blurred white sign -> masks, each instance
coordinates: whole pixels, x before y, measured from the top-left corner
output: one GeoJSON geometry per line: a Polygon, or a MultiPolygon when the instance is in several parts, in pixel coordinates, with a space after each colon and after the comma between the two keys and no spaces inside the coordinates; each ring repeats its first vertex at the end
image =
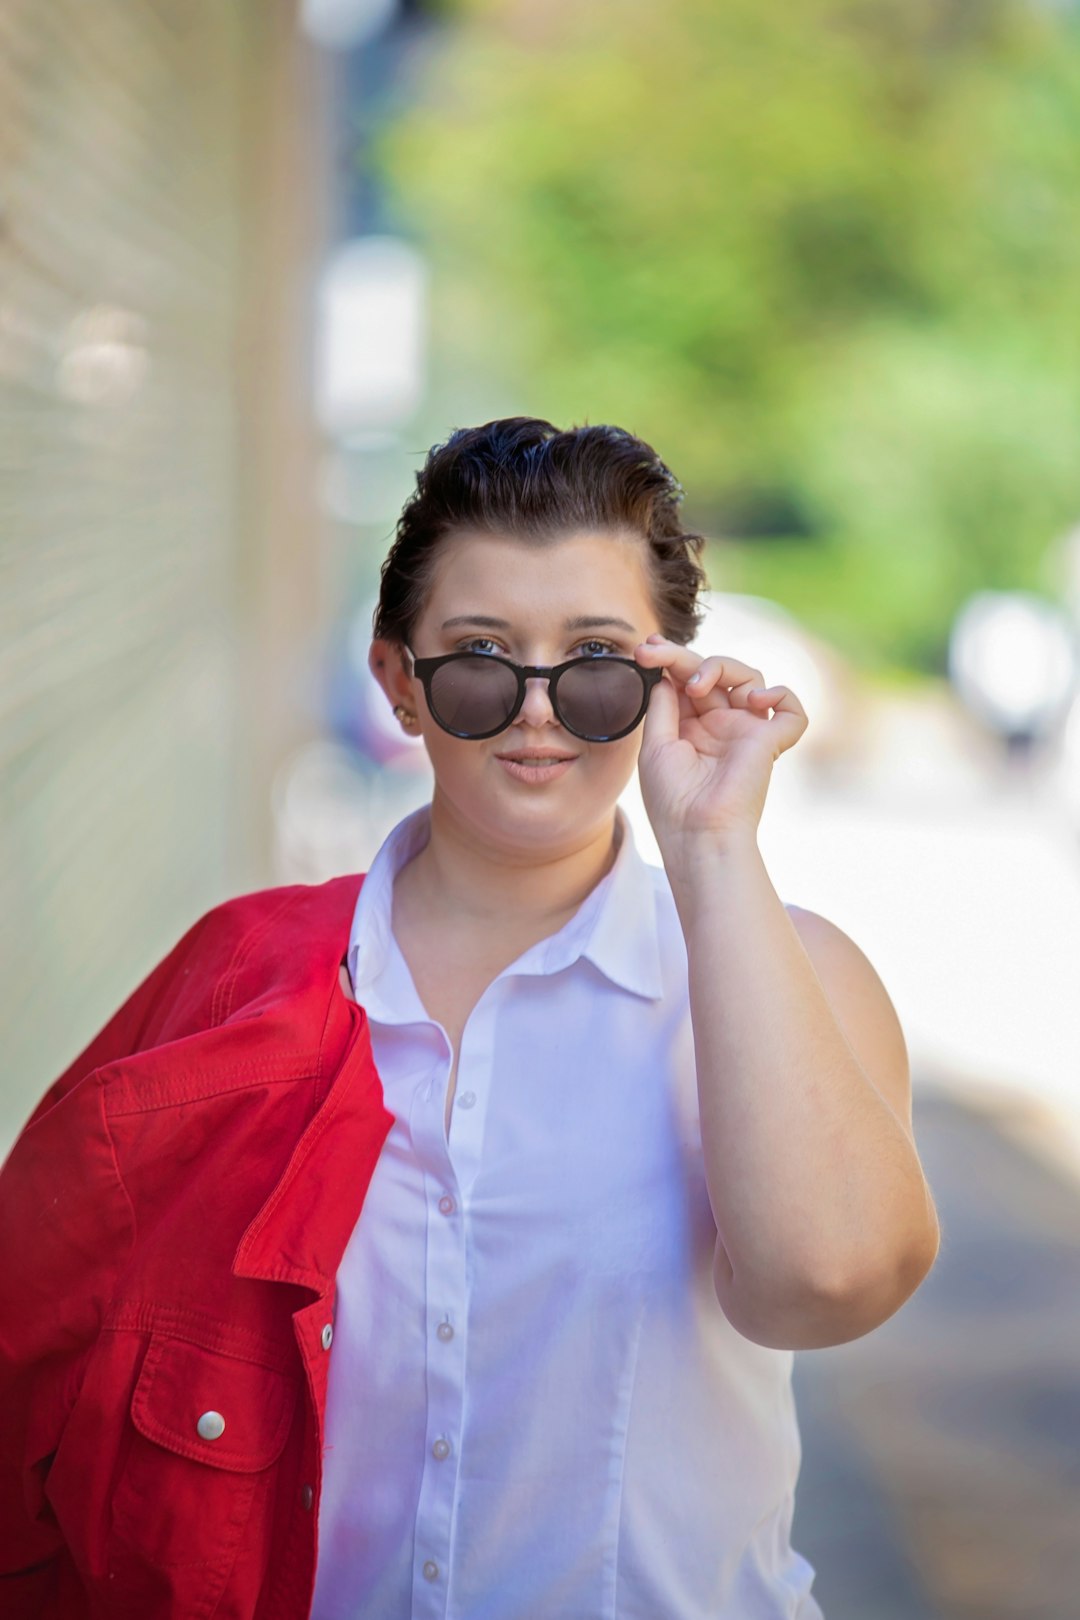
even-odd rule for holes
{"type": "Polygon", "coordinates": [[[317,415],[326,432],[336,439],[372,427],[385,429],[409,418],[421,402],[425,384],[427,268],[417,251],[404,241],[386,235],[357,238],[335,249],[321,275],[317,295],[315,402],[317,415]]]}
{"type": "Polygon", "coordinates": [[[397,0],[301,0],[299,21],[302,31],[316,43],[328,49],[346,49],[362,44],[382,31],[397,8],[397,0]]]}

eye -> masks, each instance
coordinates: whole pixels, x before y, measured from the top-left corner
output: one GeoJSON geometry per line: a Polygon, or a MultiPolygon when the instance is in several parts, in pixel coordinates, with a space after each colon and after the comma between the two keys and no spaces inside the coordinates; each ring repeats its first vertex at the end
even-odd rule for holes
{"type": "Polygon", "coordinates": [[[484,636],[475,636],[459,643],[455,650],[462,651],[495,652],[499,653],[503,651],[492,638],[484,636]],[[486,643],[486,646],[478,646],[477,643],[486,643]]]}
{"type": "Polygon", "coordinates": [[[599,638],[591,638],[579,644],[575,651],[581,656],[593,656],[604,653],[613,653],[617,654],[621,651],[616,644],[599,638]]]}

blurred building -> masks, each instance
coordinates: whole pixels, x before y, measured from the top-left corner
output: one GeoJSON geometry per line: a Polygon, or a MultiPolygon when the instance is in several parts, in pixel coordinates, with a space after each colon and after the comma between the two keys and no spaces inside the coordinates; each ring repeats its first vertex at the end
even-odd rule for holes
{"type": "Polygon", "coordinates": [[[332,610],[314,496],[318,446],[310,405],[311,285],[326,236],[334,177],[325,55],[300,32],[290,0],[50,0],[7,0],[0,14],[0,504],[0,980],[5,1040],[0,1089],[0,1152],[43,1089],[200,912],[222,897],[272,881],[271,781],[282,758],[317,727],[312,649],[332,610]]]}

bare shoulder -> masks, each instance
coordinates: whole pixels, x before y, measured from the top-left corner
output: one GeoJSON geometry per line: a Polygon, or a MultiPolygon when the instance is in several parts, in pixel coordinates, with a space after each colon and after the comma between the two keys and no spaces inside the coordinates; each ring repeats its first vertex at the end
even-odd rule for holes
{"type": "Polygon", "coordinates": [[[786,909],[843,1032],[867,1076],[912,1136],[910,1059],[900,1020],[883,982],[864,952],[848,934],[820,914],[789,904],[786,909]]]}

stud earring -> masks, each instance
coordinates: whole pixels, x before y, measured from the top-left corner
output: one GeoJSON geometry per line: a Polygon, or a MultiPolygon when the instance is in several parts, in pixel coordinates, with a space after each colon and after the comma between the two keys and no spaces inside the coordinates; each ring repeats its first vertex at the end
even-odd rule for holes
{"type": "Polygon", "coordinates": [[[393,712],[395,716],[403,725],[415,723],[417,719],[417,715],[409,711],[402,705],[399,704],[394,706],[393,712]]]}

